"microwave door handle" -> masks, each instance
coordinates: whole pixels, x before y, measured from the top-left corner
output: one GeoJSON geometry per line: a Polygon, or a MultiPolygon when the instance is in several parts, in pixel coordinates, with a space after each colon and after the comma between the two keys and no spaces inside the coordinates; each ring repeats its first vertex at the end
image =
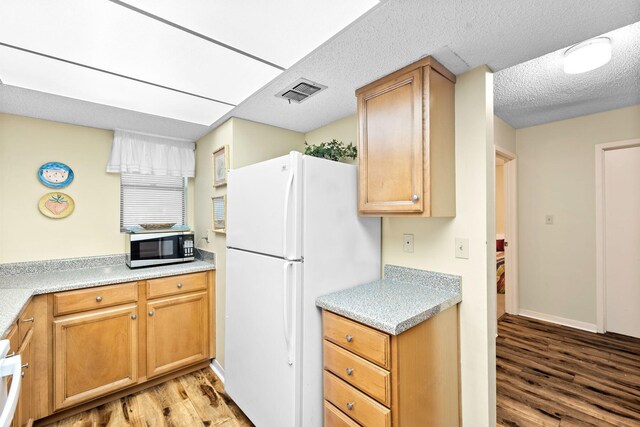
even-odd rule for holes
{"type": "MultiPolygon", "coordinates": [[[[0,427],[8,427],[11,425],[17,406],[21,385],[21,358],[19,354],[8,358],[0,359],[0,379],[9,376],[12,378],[11,385],[3,407],[1,408],[0,419],[0,427]]],[[[3,393],[6,393],[6,383],[4,379],[1,379],[0,384],[3,389],[3,393]]]]}

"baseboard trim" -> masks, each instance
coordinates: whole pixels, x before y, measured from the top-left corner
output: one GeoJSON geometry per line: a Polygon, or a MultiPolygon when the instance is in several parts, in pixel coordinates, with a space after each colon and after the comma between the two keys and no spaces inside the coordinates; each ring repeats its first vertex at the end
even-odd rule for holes
{"type": "Polygon", "coordinates": [[[223,384],[225,383],[224,372],[224,368],[218,363],[217,359],[213,359],[210,365],[210,367],[219,379],[223,384]]]}
{"type": "Polygon", "coordinates": [[[519,309],[519,315],[531,318],[561,325],[566,326],[577,329],[597,333],[597,326],[591,323],[569,319],[553,315],[541,313],[529,310],[523,309],[519,309]]]}

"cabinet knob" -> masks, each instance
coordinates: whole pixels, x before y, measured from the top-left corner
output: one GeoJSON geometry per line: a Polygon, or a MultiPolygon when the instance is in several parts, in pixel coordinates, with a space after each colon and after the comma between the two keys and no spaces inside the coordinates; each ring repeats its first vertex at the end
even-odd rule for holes
{"type": "Polygon", "coordinates": [[[154,316],[154,311],[149,311],[148,315],[151,317],[154,316]]]}
{"type": "Polygon", "coordinates": [[[178,289],[180,289],[184,286],[183,285],[182,283],[178,283],[177,286],[178,289]]]}
{"type": "Polygon", "coordinates": [[[97,302],[100,302],[104,299],[100,296],[97,296],[96,299],[97,302]]]}
{"type": "Polygon", "coordinates": [[[346,372],[348,376],[351,376],[353,372],[353,369],[351,368],[346,368],[346,372]]]}
{"type": "Polygon", "coordinates": [[[131,317],[132,320],[136,320],[137,319],[137,315],[136,314],[132,314],[131,317]]]}
{"type": "Polygon", "coordinates": [[[419,195],[415,194],[412,197],[412,201],[415,202],[416,202],[420,199],[419,195]]]}
{"type": "Polygon", "coordinates": [[[25,374],[25,373],[23,370],[21,373],[21,377],[24,378],[25,374]]]}
{"type": "Polygon", "coordinates": [[[348,402],[346,405],[348,409],[349,410],[353,410],[354,406],[354,403],[352,402],[348,402]]]}
{"type": "Polygon", "coordinates": [[[353,341],[353,337],[350,335],[346,335],[345,339],[346,339],[347,342],[351,343],[353,341]]]}

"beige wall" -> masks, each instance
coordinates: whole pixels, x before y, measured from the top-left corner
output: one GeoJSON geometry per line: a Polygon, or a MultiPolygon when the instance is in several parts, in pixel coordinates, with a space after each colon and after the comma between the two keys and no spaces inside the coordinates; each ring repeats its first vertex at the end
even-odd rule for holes
{"type": "Polygon", "coordinates": [[[504,165],[497,165],[495,175],[495,190],[496,212],[496,234],[504,235],[505,231],[505,216],[504,193],[504,165]]]}
{"type": "MultiPolygon", "coordinates": [[[[113,132],[104,130],[0,113],[0,193],[4,201],[0,206],[0,262],[16,262],[51,259],[119,254],[125,252],[125,240],[119,229],[120,183],[119,175],[105,173],[113,139],[113,132]],[[38,168],[48,161],[59,161],[73,168],[75,179],[69,186],[59,190],[75,200],[75,210],[69,217],[62,219],[50,219],[39,212],[37,204],[41,196],[56,189],[50,189],[39,182],[37,175],[38,168]]],[[[188,193],[188,224],[193,222],[193,182],[190,182],[188,193]]]]}
{"type": "Polygon", "coordinates": [[[595,144],[640,137],[640,104],[632,107],[516,130],[518,169],[518,207],[520,308],[536,312],[592,324],[596,324],[595,234],[595,144]],[[543,217],[547,214],[554,215],[554,225],[545,225],[543,217]]]}
{"type": "Polygon", "coordinates": [[[216,253],[216,360],[224,368],[224,339],[226,284],[226,234],[212,232],[212,197],[226,195],[226,186],[213,187],[212,182],[213,171],[212,160],[212,153],[224,145],[228,145],[230,153],[230,168],[237,168],[286,154],[293,150],[304,151],[304,134],[240,119],[232,118],[202,138],[197,143],[196,158],[195,201],[195,231],[197,240],[209,236],[209,242],[199,241],[198,246],[216,253]]]}
{"type": "Polygon", "coordinates": [[[0,262],[13,262],[124,253],[124,239],[119,229],[119,175],[107,174],[105,170],[113,138],[113,132],[11,115],[0,114],[0,193],[4,202],[0,205],[0,262]],[[54,190],[42,185],[37,178],[38,167],[49,161],[63,162],[73,169],[76,178],[69,186],[59,190],[74,198],[75,210],[69,217],[62,219],[51,219],[41,214],[38,209],[38,202],[41,196],[54,190]]]}
{"type": "MultiPolygon", "coordinates": [[[[342,119],[338,120],[320,128],[311,131],[305,134],[305,141],[310,145],[315,145],[335,139],[342,142],[346,145],[352,143],[357,147],[357,114],[353,114],[342,119]]],[[[346,160],[345,163],[353,164],[357,164],[357,159],[355,160],[346,160]]]]}
{"type": "Polygon", "coordinates": [[[497,116],[494,115],[494,126],[495,136],[494,141],[496,146],[513,154],[517,153],[516,152],[516,130],[503,120],[497,116]]]}
{"type": "MultiPolygon", "coordinates": [[[[493,285],[495,278],[495,243],[487,247],[486,243],[494,233],[493,216],[493,172],[494,151],[493,142],[493,105],[492,76],[484,66],[459,77],[456,86],[456,122],[465,124],[456,126],[456,178],[457,216],[451,219],[431,218],[383,218],[382,256],[383,264],[387,263],[463,275],[463,302],[460,307],[461,332],[462,396],[463,420],[465,425],[480,426],[495,425],[495,316],[495,290],[493,285]],[[468,237],[470,242],[470,258],[466,260],[454,258],[454,241],[455,237],[468,237]],[[402,249],[402,236],[406,233],[414,234],[415,244],[414,253],[405,253],[402,249]]],[[[353,115],[310,132],[304,136],[309,143],[316,143],[335,138],[346,143],[357,136],[357,118],[353,115]]]]}

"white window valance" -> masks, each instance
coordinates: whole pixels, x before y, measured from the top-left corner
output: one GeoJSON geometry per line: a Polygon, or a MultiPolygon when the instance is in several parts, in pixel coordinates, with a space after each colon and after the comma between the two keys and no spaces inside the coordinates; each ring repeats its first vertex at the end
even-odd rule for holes
{"type": "Polygon", "coordinates": [[[107,172],[116,173],[130,173],[165,176],[195,177],[195,143],[186,141],[120,130],[115,130],[111,155],[107,167],[107,172]]]}

